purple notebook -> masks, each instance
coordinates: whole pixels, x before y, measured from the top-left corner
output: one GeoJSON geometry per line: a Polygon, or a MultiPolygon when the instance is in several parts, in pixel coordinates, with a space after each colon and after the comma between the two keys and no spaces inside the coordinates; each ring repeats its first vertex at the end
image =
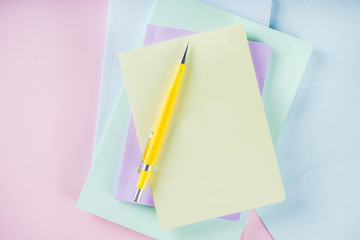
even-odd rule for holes
{"type": "MultiPolygon", "coordinates": [[[[132,116],[129,123],[128,132],[119,179],[119,181],[115,199],[133,203],[133,199],[138,178],[137,170],[142,156],[142,152],[136,131],[135,125],[132,116]]],[[[263,43],[249,41],[249,46],[257,79],[261,95],[262,94],[270,52],[269,46],[263,43]]],[[[184,30],[149,24],[147,26],[144,42],[144,46],[145,46],[190,35],[196,33],[184,30]]],[[[154,206],[154,204],[150,187],[149,185],[144,192],[139,203],[135,203],[150,206],[154,206]]],[[[234,221],[239,221],[241,213],[235,213],[218,218],[234,221]]]]}

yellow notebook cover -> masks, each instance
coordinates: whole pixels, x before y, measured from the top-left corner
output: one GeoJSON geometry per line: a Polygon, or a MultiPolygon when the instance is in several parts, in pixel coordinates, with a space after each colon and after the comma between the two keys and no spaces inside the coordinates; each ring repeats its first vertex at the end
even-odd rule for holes
{"type": "Polygon", "coordinates": [[[132,111],[140,142],[143,149],[158,117],[176,66],[187,42],[190,41],[185,73],[161,150],[153,171],[150,182],[159,223],[162,229],[173,228],[282,201],[285,197],[277,162],[256,79],[245,31],[242,25],[237,24],[118,54],[120,61],[132,111]]]}

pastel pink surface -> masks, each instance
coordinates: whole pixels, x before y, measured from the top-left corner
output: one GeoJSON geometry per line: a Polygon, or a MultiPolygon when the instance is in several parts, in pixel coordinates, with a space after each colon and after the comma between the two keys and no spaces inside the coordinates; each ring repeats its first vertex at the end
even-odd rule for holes
{"type": "Polygon", "coordinates": [[[87,213],[75,208],[76,203],[90,166],[94,134],[105,39],[108,2],[100,0],[82,1],[32,1],[0,1],[0,113],[0,146],[0,240],[45,239],[60,240],[67,239],[105,239],[150,239],[145,236],[87,213]]]}
{"type": "Polygon", "coordinates": [[[255,211],[256,210],[251,210],[249,215],[248,217],[248,221],[245,227],[241,236],[240,240],[273,240],[272,236],[271,235],[255,211]]]}

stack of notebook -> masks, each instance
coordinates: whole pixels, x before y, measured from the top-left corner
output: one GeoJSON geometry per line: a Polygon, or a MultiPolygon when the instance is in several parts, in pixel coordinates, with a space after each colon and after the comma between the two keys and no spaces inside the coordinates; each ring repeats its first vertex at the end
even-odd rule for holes
{"type": "Polygon", "coordinates": [[[312,50],[311,44],[195,0],[159,0],[148,4],[148,12],[141,12],[146,24],[137,22],[134,15],[133,29],[142,39],[131,39],[131,32],[118,32],[120,24],[116,16],[130,14],[122,12],[121,1],[110,1],[108,33],[98,117],[98,124],[94,150],[94,161],[77,205],[81,209],[158,239],[238,239],[247,220],[248,210],[280,202],[284,199],[285,195],[273,145],[276,141],[293,99],[312,50]],[[133,200],[139,175],[137,171],[149,138],[159,117],[177,63],[188,41],[189,45],[186,62],[186,69],[157,160],[153,167],[150,182],[138,203],[133,200]],[[128,45],[123,49],[119,48],[119,44],[128,45]],[[118,94],[112,92],[119,88],[118,94]],[[123,38],[128,33],[128,39],[123,38]]]}

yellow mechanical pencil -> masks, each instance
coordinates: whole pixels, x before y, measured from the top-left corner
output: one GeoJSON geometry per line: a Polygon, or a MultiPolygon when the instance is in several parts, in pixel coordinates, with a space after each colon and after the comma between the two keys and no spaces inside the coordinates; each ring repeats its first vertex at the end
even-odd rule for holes
{"type": "Polygon", "coordinates": [[[134,202],[139,202],[141,198],[142,194],[146,187],[149,181],[152,169],[155,163],[163,140],[173,109],[184,72],[185,68],[185,60],[188,48],[189,42],[188,42],[184,52],[178,65],[177,66],[173,79],[171,83],[159,117],[156,123],[154,130],[149,138],[149,139],[144,151],[138,172],[140,173],[134,198],[134,202]]]}

